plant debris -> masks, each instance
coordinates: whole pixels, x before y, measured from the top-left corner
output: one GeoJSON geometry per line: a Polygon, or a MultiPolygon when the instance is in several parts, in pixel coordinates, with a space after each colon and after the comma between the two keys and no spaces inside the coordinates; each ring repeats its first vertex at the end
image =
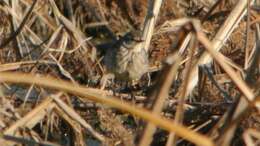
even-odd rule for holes
{"type": "Polygon", "coordinates": [[[75,0],[1,0],[0,6],[0,145],[11,146],[11,145],[86,146],[110,145],[121,146],[194,145],[212,146],[217,145],[251,145],[259,145],[260,135],[259,95],[260,79],[260,53],[259,1],[247,0],[164,0],[140,0],[136,1],[128,0],[75,0]]]}

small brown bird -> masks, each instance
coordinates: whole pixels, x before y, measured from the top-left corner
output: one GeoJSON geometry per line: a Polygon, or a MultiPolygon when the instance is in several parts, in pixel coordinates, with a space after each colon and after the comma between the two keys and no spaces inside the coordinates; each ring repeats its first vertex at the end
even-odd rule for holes
{"type": "Polygon", "coordinates": [[[117,41],[113,48],[107,50],[104,57],[104,63],[108,72],[114,74],[115,78],[120,80],[129,81],[135,81],[140,79],[148,70],[148,56],[146,51],[142,48],[138,47],[142,42],[138,33],[132,32],[128,32],[130,33],[127,33],[117,41]]]}

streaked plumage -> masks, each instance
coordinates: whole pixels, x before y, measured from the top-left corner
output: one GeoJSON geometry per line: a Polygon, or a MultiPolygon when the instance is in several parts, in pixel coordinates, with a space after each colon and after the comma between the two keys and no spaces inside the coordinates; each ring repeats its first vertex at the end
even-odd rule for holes
{"type": "Polygon", "coordinates": [[[118,41],[114,46],[114,47],[108,50],[107,51],[104,58],[104,62],[108,72],[113,73],[117,79],[130,81],[133,80],[139,80],[142,76],[142,75],[146,73],[148,69],[148,57],[147,52],[143,49],[137,50],[135,46],[142,42],[136,40],[133,33],[130,32],[118,40],[118,41]]]}

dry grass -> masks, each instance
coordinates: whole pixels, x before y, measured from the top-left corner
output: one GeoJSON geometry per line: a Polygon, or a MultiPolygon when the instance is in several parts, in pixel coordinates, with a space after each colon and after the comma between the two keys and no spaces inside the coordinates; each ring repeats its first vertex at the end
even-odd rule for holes
{"type": "Polygon", "coordinates": [[[236,1],[228,0],[213,1],[205,0],[175,0],[171,1],[151,0],[141,0],[137,1],[127,0],[116,1],[112,0],[15,0],[1,0],[0,5],[0,73],[1,88],[0,97],[0,145],[74,145],[79,146],[109,145],[126,146],[137,145],[141,146],[156,145],[188,145],[192,144],[205,146],[224,145],[259,145],[259,110],[260,64],[259,57],[260,43],[259,15],[257,10],[260,2],[252,0],[240,0],[236,1]],[[149,55],[149,73],[145,74],[135,85],[116,79],[101,87],[100,83],[102,78],[107,72],[104,66],[103,60],[104,53],[116,45],[119,37],[130,31],[142,33],[142,42],[135,46],[137,50],[144,49],[149,55]]]}

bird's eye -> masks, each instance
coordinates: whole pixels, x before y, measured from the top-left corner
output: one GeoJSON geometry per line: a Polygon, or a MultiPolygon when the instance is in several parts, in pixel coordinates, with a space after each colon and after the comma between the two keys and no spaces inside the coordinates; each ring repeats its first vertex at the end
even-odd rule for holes
{"type": "Polygon", "coordinates": [[[128,41],[124,41],[123,45],[128,48],[130,48],[133,44],[134,46],[134,41],[132,40],[126,40],[128,41]]]}

